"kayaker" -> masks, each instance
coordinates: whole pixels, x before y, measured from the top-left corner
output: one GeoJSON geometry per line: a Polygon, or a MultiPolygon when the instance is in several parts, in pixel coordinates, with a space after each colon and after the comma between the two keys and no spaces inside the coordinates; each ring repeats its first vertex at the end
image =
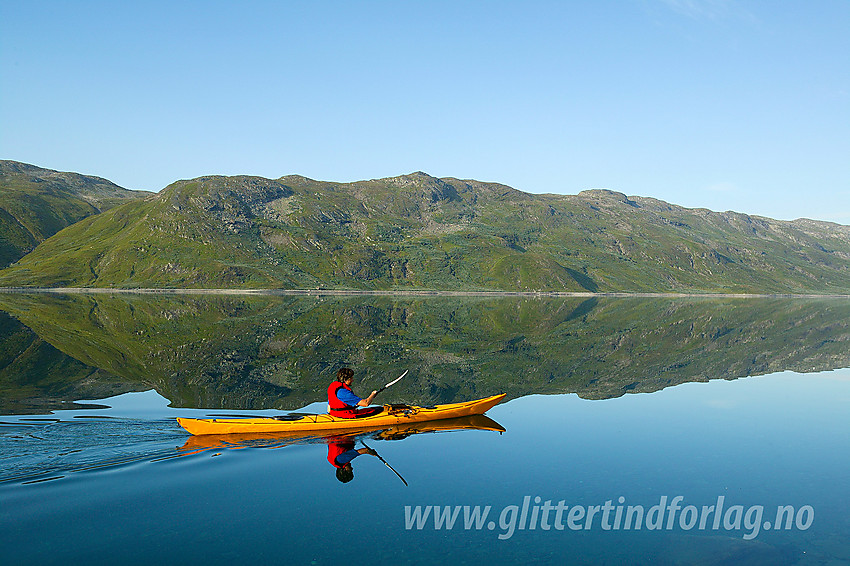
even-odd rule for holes
{"type": "Polygon", "coordinates": [[[371,415],[380,411],[381,407],[368,408],[378,391],[373,391],[365,400],[354,394],[351,388],[354,372],[350,368],[344,367],[337,370],[336,379],[328,388],[328,412],[333,416],[343,418],[357,418],[371,415]]]}
{"type": "Polygon", "coordinates": [[[339,481],[345,484],[354,478],[354,474],[351,461],[360,455],[366,454],[374,456],[378,454],[374,450],[367,448],[355,449],[355,444],[354,440],[348,437],[332,437],[328,439],[328,460],[336,469],[336,476],[339,481]]]}

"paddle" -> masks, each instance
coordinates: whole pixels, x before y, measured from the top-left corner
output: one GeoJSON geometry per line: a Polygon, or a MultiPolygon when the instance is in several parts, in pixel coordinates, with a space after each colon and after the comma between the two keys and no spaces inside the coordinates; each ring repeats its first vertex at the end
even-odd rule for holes
{"type": "Polygon", "coordinates": [[[399,381],[407,374],[409,370],[405,370],[399,377],[383,386],[381,388],[376,391],[376,394],[381,392],[399,381]]]}
{"type": "Polygon", "coordinates": [[[389,464],[375,451],[366,445],[361,438],[360,442],[368,449],[383,463],[392,471],[395,473],[404,484],[406,487],[408,484],[404,478],[389,464]]]}

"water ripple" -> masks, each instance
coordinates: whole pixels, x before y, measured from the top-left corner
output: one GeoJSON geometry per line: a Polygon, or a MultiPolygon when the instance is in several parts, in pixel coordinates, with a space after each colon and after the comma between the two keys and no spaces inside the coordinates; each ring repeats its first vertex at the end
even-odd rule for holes
{"type": "Polygon", "coordinates": [[[172,419],[147,420],[107,417],[82,417],[71,420],[51,419],[21,419],[16,423],[5,422],[0,425],[0,483],[34,483],[59,479],[70,473],[107,469],[147,461],[159,461],[181,455],[175,450],[185,439],[185,434],[172,419]]]}

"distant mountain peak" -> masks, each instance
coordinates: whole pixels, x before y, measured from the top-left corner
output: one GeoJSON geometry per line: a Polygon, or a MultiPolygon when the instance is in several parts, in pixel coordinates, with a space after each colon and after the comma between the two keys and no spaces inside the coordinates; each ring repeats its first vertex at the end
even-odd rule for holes
{"type": "Polygon", "coordinates": [[[285,184],[291,184],[300,185],[318,182],[315,180],[301,175],[293,174],[283,176],[278,179],[281,182],[285,184]]]}
{"type": "Polygon", "coordinates": [[[626,198],[625,194],[621,192],[606,188],[594,188],[590,189],[587,189],[580,192],[578,196],[590,196],[605,197],[626,198]]]}
{"type": "Polygon", "coordinates": [[[127,190],[105,179],[72,172],[62,172],[12,160],[0,160],[0,267],[4,267],[28,253],[39,243],[67,226],[120,204],[143,198],[151,193],[127,190]]]}
{"type": "Polygon", "coordinates": [[[614,201],[628,205],[636,208],[640,208],[640,204],[623,193],[609,189],[591,189],[582,191],[578,195],[578,197],[594,199],[604,201],[614,201]]]}
{"type": "Polygon", "coordinates": [[[410,186],[416,186],[427,185],[444,182],[440,179],[421,171],[417,171],[409,174],[372,180],[380,182],[389,183],[402,188],[410,186]]]}
{"type": "Polygon", "coordinates": [[[39,167],[31,164],[10,160],[0,160],[0,173],[14,173],[37,174],[48,172],[56,172],[56,171],[39,167]]]}

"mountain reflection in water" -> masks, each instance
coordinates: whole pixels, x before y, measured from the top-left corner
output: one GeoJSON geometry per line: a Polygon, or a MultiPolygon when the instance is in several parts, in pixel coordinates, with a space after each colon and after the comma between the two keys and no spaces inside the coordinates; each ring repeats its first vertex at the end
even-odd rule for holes
{"type": "Polygon", "coordinates": [[[30,294],[1,294],[0,301],[0,413],[34,413],[71,406],[74,401],[154,388],[175,406],[238,409],[293,409],[321,399],[338,366],[353,366],[365,391],[410,368],[410,376],[386,392],[381,401],[426,404],[456,402],[507,391],[509,399],[531,394],[575,393],[586,399],[614,398],[630,392],[653,392],[680,383],[734,378],[785,371],[810,372],[850,367],[850,301],[843,299],[718,298],[344,297],[30,294]]]}

